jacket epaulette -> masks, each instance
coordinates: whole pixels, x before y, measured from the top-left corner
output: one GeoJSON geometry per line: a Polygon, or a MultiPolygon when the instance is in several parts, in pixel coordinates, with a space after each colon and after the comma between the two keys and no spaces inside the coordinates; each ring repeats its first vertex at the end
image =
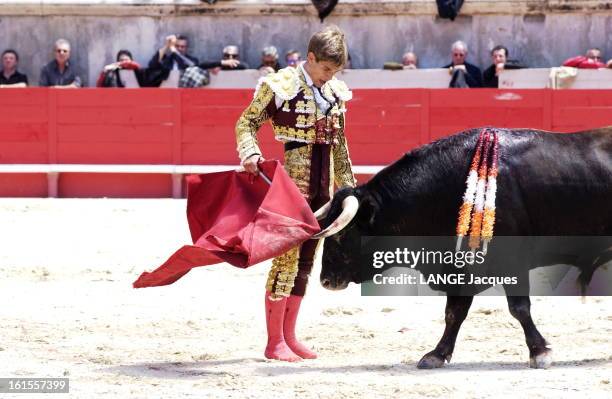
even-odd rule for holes
{"type": "Polygon", "coordinates": [[[293,99],[298,93],[300,89],[300,83],[299,72],[297,68],[288,67],[280,70],[277,72],[269,74],[259,79],[255,94],[258,91],[260,86],[264,83],[266,83],[278,97],[285,101],[293,99]]]}
{"type": "Polygon", "coordinates": [[[342,101],[348,101],[352,99],[352,93],[349,89],[345,82],[334,77],[324,84],[329,87],[334,94],[342,101]]]}

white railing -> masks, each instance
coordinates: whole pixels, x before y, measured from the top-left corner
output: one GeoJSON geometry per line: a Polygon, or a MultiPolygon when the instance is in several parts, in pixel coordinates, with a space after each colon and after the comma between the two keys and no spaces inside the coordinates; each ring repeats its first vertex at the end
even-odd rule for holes
{"type": "Polygon", "coordinates": [[[559,68],[527,68],[529,69],[506,70],[501,73],[499,79],[499,88],[506,89],[527,89],[531,88],[536,89],[548,87],[558,89],[558,88],[575,89],[612,89],[612,69],[589,69],[559,68]]]}
{"type": "MultiPolygon", "coordinates": [[[[58,197],[58,182],[60,173],[115,173],[138,174],[168,174],[172,176],[172,194],[173,198],[182,198],[182,180],[184,175],[210,173],[238,169],[237,165],[147,165],[125,164],[0,164],[0,173],[26,173],[47,174],[48,196],[53,198],[58,197]]],[[[370,166],[353,166],[354,174],[363,175],[369,175],[374,174],[381,170],[384,166],[378,165],[370,166]]]]}

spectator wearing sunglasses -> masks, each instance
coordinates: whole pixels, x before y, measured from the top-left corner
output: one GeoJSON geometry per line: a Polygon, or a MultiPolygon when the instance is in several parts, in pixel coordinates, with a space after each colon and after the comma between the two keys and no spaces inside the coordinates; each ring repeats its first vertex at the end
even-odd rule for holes
{"type": "Polygon", "coordinates": [[[210,69],[213,73],[217,73],[221,70],[244,70],[249,68],[248,64],[240,60],[239,50],[238,46],[234,45],[229,45],[224,47],[223,52],[223,56],[220,61],[204,62],[199,65],[201,69],[210,69]]]}
{"type": "Polygon", "coordinates": [[[55,43],[54,49],[55,59],[44,66],[41,71],[39,82],[39,86],[45,87],[68,88],[79,88],[82,86],[80,77],[76,73],[70,61],[71,49],[70,43],[65,39],[58,39],[55,43]]]}
{"type": "Polygon", "coordinates": [[[603,62],[602,51],[598,48],[589,48],[584,56],[577,56],[569,59],[564,62],[563,66],[573,67],[583,69],[594,69],[605,68],[606,64],[603,62]]]}
{"type": "Polygon", "coordinates": [[[285,61],[287,66],[290,67],[297,68],[298,65],[301,61],[301,54],[296,50],[291,49],[287,52],[285,56],[285,61]]]}

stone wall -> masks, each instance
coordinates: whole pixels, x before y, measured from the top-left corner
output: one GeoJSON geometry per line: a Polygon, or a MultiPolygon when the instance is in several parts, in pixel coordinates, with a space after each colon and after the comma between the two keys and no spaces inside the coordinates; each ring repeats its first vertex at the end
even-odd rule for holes
{"type": "MultiPolygon", "coordinates": [[[[145,64],[162,42],[165,35],[172,33],[185,34],[192,38],[191,53],[203,60],[219,59],[224,44],[239,44],[244,58],[252,66],[258,66],[259,52],[263,46],[273,44],[283,53],[291,47],[305,52],[308,37],[323,26],[310,3],[305,0],[243,0],[221,1],[212,6],[196,0],[162,0],[144,1],[114,0],[26,1],[16,4],[0,3],[0,49],[15,48],[21,55],[21,68],[35,84],[38,80],[40,67],[52,58],[52,49],[55,38],[64,37],[72,42],[73,58],[87,84],[92,86],[103,65],[112,61],[120,48],[131,49],[137,61],[145,64]]],[[[588,46],[599,46],[607,59],[612,58],[612,10],[609,2],[584,0],[517,0],[511,1],[467,0],[461,14],[454,22],[437,18],[434,0],[375,1],[343,0],[325,23],[337,23],[347,34],[354,68],[378,68],[386,61],[399,61],[403,52],[413,50],[419,55],[421,68],[432,68],[448,63],[451,43],[459,39],[468,42],[470,53],[467,60],[483,67],[489,66],[489,51],[495,44],[505,44],[510,50],[511,56],[532,67],[558,66],[565,58],[583,53],[588,46]]]]}

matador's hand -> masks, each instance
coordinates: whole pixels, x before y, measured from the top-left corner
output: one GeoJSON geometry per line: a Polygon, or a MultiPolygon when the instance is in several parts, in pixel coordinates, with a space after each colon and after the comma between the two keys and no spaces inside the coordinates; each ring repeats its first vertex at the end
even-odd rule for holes
{"type": "Polygon", "coordinates": [[[251,173],[257,175],[258,173],[258,165],[259,163],[264,161],[263,157],[262,156],[258,154],[254,154],[243,161],[242,165],[247,173],[251,173]]]}

